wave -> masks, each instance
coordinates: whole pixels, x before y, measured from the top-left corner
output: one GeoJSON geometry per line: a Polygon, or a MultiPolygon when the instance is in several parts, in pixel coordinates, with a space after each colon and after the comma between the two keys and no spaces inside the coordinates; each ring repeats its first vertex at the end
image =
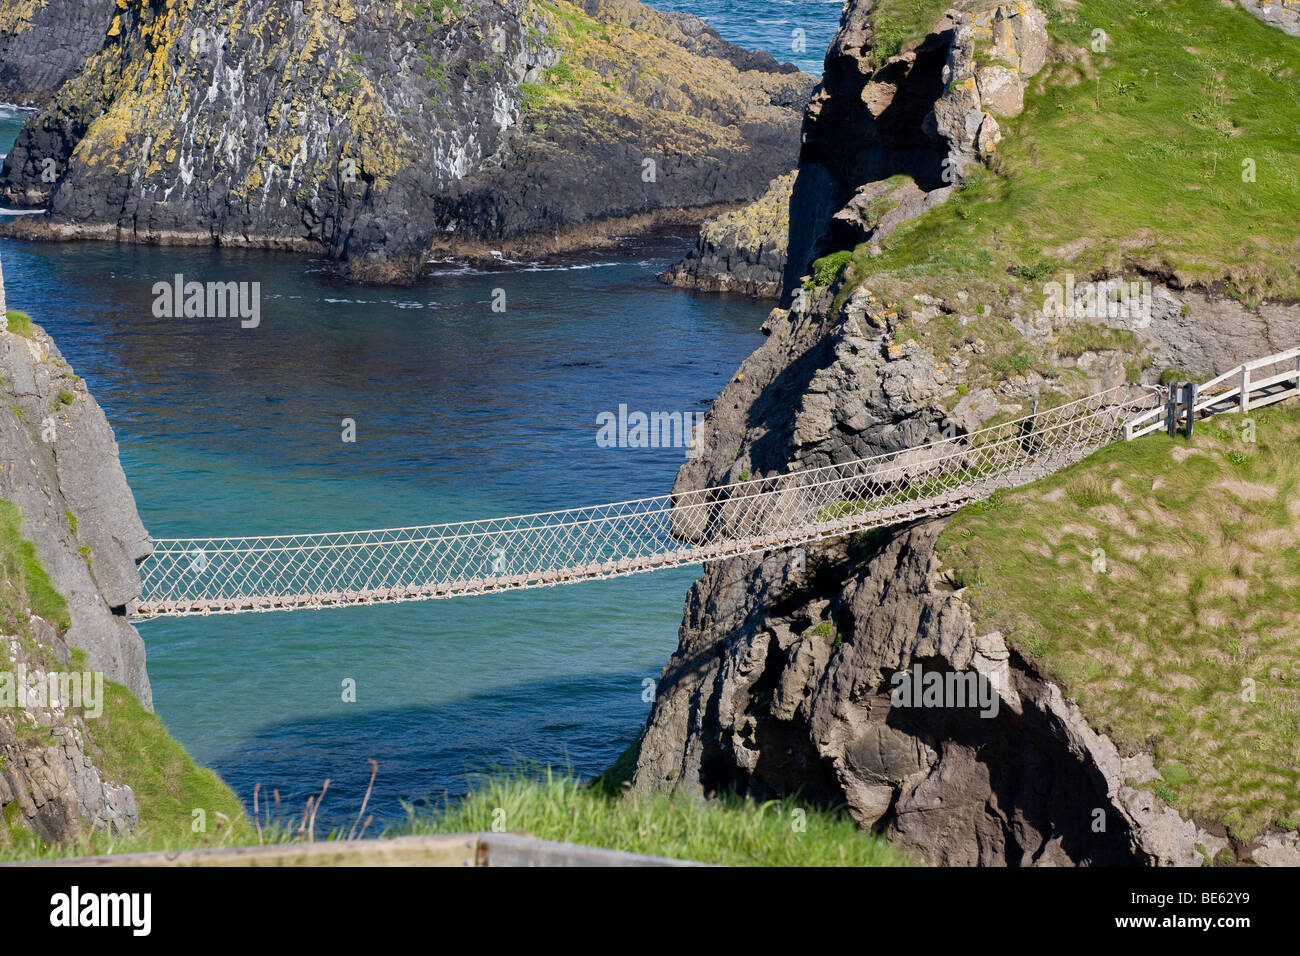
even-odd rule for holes
{"type": "Polygon", "coordinates": [[[11,209],[0,207],[0,216],[17,216],[43,214],[48,211],[45,209],[25,210],[11,209]]]}
{"type": "Polygon", "coordinates": [[[542,262],[523,262],[494,257],[494,261],[508,268],[477,268],[459,260],[437,259],[428,260],[428,264],[438,266],[451,267],[438,269],[435,274],[440,277],[451,276],[471,276],[492,275],[510,272],[555,272],[580,271],[619,266],[619,262],[605,262],[566,264],[546,264],[542,262]]]}

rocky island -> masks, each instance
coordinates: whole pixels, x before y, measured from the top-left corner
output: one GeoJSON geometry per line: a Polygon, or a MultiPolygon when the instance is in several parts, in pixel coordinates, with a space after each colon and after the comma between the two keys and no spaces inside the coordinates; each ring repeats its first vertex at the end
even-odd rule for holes
{"type": "Polygon", "coordinates": [[[576,248],[657,223],[698,221],[711,210],[755,199],[770,179],[794,166],[798,123],[814,80],[773,59],[734,47],[694,16],[661,14],[633,0],[491,0],[487,2],[350,0],[229,5],[200,0],[165,5],[136,1],[78,4],[77,15],[52,20],[46,8],[12,3],[0,23],[0,48],[29,51],[4,67],[0,95],[44,102],[21,134],[0,172],[0,194],[8,206],[48,210],[9,228],[11,235],[108,238],[132,242],[243,245],[297,249],[331,257],[353,279],[380,282],[410,282],[432,256],[537,255],[576,248]],[[60,50],[56,60],[34,54],[49,44],[60,50]],[[89,56],[61,83],[83,50],[89,56]]]}

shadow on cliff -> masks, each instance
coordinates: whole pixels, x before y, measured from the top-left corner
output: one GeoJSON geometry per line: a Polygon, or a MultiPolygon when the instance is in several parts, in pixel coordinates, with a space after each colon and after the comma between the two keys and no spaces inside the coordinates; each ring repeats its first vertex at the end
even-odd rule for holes
{"type": "MultiPolygon", "coordinates": [[[[949,865],[1081,865],[1130,866],[1142,863],[1130,826],[1114,811],[1106,779],[1096,766],[1082,759],[1062,741],[1062,729],[1045,718],[1043,711],[1024,695],[1021,714],[1004,705],[991,717],[983,717],[977,708],[889,708],[885,725],[927,744],[940,756],[923,781],[894,800],[888,815],[903,840],[929,846],[938,863],[949,865]],[[942,835],[962,833],[967,839],[950,843],[942,835]]],[[[1020,655],[1012,653],[1013,680],[1023,694],[1040,681],[1020,655]]],[[[950,669],[942,659],[915,658],[908,662],[940,674],[950,669]]]]}
{"type": "Polygon", "coordinates": [[[339,825],[346,829],[356,817],[370,778],[369,758],[376,759],[380,767],[366,813],[376,816],[367,835],[374,835],[383,825],[406,820],[402,802],[441,807],[445,798],[465,794],[475,774],[548,766],[590,778],[606,770],[635,738],[650,706],[641,700],[643,672],[615,672],[591,677],[529,682],[426,707],[363,709],[361,704],[333,706],[331,713],[282,721],[261,728],[210,763],[237,795],[251,814],[254,787],[260,782],[263,802],[279,789],[280,816],[301,815],[306,801],[328,777],[330,785],[317,818],[317,835],[339,825]]]}
{"type": "Polygon", "coordinates": [[[949,184],[943,180],[943,164],[949,148],[928,120],[946,87],[944,72],[955,30],[949,29],[929,34],[910,54],[892,60],[873,72],[869,65],[870,49],[830,51],[822,84],[815,93],[805,118],[799,168],[790,203],[788,255],[780,305],[788,307],[794,290],[815,260],[838,250],[853,248],[861,239],[854,224],[833,218],[861,187],[900,175],[910,176],[925,193],[949,184]]]}

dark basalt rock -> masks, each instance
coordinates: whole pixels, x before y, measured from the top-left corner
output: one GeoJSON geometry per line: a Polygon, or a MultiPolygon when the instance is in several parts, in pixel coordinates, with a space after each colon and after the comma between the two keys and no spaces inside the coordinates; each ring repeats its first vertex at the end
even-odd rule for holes
{"type": "Polygon", "coordinates": [[[21,105],[34,105],[46,102],[68,78],[75,74],[87,60],[103,46],[114,13],[118,9],[116,0],[59,0],[53,3],[29,4],[11,2],[0,5],[0,100],[21,105]]]}

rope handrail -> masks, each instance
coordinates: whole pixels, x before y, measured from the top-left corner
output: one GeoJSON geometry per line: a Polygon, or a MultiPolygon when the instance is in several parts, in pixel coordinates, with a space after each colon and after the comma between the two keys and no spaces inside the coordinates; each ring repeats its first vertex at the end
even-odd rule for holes
{"type": "Polygon", "coordinates": [[[849,461],[708,487],[601,505],[457,522],[362,531],[158,540],[142,567],[142,596],[130,611],[137,618],[398,602],[545,586],[625,575],[764,550],[951,511],[970,500],[1044,475],[1121,436],[1126,418],[1154,402],[1149,392],[1134,400],[1132,386],[1123,385],[966,434],[849,461]]]}
{"type": "MultiPolygon", "coordinates": [[[[500,522],[568,516],[587,511],[673,501],[667,510],[705,506],[714,502],[683,504],[676,499],[741,490],[749,492],[743,497],[757,497],[770,491],[762,489],[763,484],[794,478],[801,478],[842,471],[847,468],[886,462],[934,448],[949,448],[958,443],[1033,422],[1044,415],[1070,409],[1115,394],[1126,392],[1130,386],[1122,385],[1026,416],[970,432],[958,438],[942,439],[846,462],[793,471],[684,492],[677,492],[582,507],[520,514],[511,516],[367,530],[363,532],[310,532],[252,536],[198,537],[170,539],[154,539],[155,552],[179,544],[194,545],[289,540],[325,539],[345,534],[400,534],[405,532],[468,528],[500,522]]],[[[935,459],[928,459],[921,464],[933,464],[965,455],[969,449],[963,445],[960,450],[935,459]]],[[[460,538],[474,533],[419,539],[401,539],[436,541],[460,538]]],[[[817,487],[835,483],[842,475],[806,485],[817,487]]],[[[1021,441],[1020,437],[1001,439],[998,443],[1021,441]]],[[[1040,429],[1047,432],[1060,425],[1040,429]]]]}

